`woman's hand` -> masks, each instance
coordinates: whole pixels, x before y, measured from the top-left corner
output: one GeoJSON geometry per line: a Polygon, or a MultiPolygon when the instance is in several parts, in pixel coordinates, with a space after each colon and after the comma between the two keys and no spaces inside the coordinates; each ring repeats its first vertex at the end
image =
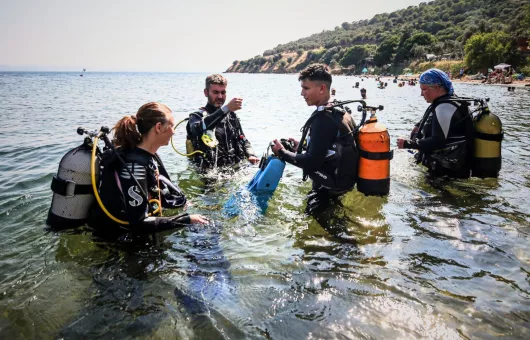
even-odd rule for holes
{"type": "Polygon", "coordinates": [[[191,214],[193,215],[189,215],[191,225],[192,224],[208,224],[209,222],[205,216],[197,214],[191,214]]]}
{"type": "Polygon", "coordinates": [[[248,160],[251,164],[255,165],[253,164],[256,164],[260,162],[260,159],[254,156],[250,156],[249,158],[248,156],[248,160]]]}

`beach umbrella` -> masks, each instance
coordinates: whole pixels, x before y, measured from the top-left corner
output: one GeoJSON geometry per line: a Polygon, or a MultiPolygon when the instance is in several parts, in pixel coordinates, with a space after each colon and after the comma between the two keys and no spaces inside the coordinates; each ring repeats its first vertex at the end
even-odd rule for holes
{"type": "Polygon", "coordinates": [[[512,66],[504,63],[500,63],[502,64],[499,64],[495,66],[494,65],[494,69],[504,69],[509,67],[512,66]]]}
{"type": "Polygon", "coordinates": [[[367,73],[368,72],[367,68],[363,68],[362,73],[367,73]]]}

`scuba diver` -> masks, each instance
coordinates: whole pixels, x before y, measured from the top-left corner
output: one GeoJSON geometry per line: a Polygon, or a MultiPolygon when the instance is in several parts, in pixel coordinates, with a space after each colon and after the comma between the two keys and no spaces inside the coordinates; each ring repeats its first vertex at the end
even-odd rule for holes
{"type": "Polygon", "coordinates": [[[305,180],[308,176],[313,182],[312,190],[309,192],[306,212],[313,215],[322,211],[328,204],[332,198],[337,197],[353,189],[357,179],[357,165],[359,156],[356,144],[354,131],[356,127],[351,115],[338,107],[330,107],[330,89],[332,78],[328,67],[323,64],[312,64],[300,72],[299,79],[302,89],[301,94],[304,98],[308,106],[317,106],[317,110],[309,118],[302,128],[302,139],[298,141],[289,137],[292,147],[290,151],[276,139],[271,144],[271,151],[282,160],[303,169],[305,180]]]}
{"type": "Polygon", "coordinates": [[[474,131],[472,118],[468,105],[461,101],[455,96],[452,83],[444,71],[433,68],[421,73],[420,80],[421,94],[427,102],[431,104],[427,109],[422,118],[415,126],[411,134],[410,139],[398,138],[397,143],[399,149],[415,149],[419,151],[415,155],[416,161],[426,166],[431,174],[435,176],[446,176],[456,178],[469,178],[470,172],[474,131]]]}
{"type": "Polygon", "coordinates": [[[208,99],[207,105],[196,112],[191,113],[186,127],[187,133],[186,145],[188,154],[198,151],[192,158],[201,168],[210,168],[235,165],[245,159],[254,164],[259,162],[252,148],[251,144],[245,137],[239,120],[235,113],[242,108],[242,98],[233,98],[228,104],[223,106],[226,100],[226,93],[227,81],[222,75],[214,74],[206,77],[204,94],[208,99]]]}
{"type": "Polygon", "coordinates": [[[160,103],[150,102],[140,107],[136,115],[123,117],[115,126],[113,143],[115,147],[107,149],[102,155],[101,159],[102,171],[100,175],[99,196],[102,204],[94,204],[88,220],[88,225],[98,231],[106,231],[107,226],[116,226],[133,232],[146,233],[151,233],[183,227],[187,224],[194,223],[207,224],[206,217],[199,215],[190,215],[186,213],[175,216],[162,217],[162,208],[181,208],[186,202],[185,196],[171,180],[157,152],[160,147],[167,144],[174,132],[174,121],[171,110],[165,105],[160,103]]]}

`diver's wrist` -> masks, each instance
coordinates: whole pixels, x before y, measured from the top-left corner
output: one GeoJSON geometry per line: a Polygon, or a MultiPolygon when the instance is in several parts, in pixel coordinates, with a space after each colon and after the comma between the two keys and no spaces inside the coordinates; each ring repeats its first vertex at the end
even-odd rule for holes
{"type": "Polygon", "coordinates": [[[224,114],[228,114],[230,111],[230,110],[227,105],[225,105],[221,107],[221,111],[222,110],[224,114]]]}

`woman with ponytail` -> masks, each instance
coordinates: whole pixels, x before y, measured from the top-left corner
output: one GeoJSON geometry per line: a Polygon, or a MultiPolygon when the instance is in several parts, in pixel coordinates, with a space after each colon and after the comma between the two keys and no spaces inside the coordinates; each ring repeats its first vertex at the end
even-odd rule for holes
{"type": "MultiPolygon", "coordinates": [[[[170,178],[157,152],[160,147],[168,144],[170,139],[174,132],[174,121],[171,110],[164,104],[153,102],[141,106],[136,115],[122,117],[114,127],[114,135],[113,144],[124,162],[121,162],[112,150],[106,151],[103,156],[99,192],[103,205],[117,219],[128,222],[128,224],[121,224],[120,227],[133,231],[149,233],[178,228],[191,223],[208,223],[204,216],[198,215],[189,215],[185,213],[177,216],[163,217],[161,213],[165,208],[176,208],[184,206],[186,198],[177,185],[171,182],[170,178]],[[159,201],[153,205],[153,200],[159,201]]],[[[101,209],[96,203],[91,219],[90,225],[99,230],[112,224],[117,225],[101,209]]]]}

